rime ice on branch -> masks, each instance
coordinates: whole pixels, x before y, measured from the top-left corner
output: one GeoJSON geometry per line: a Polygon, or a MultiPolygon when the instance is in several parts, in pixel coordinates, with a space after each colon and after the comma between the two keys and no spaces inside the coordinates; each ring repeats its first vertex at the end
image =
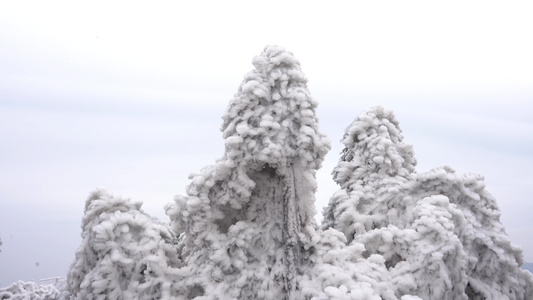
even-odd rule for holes
{"type": "Polygon", "coordinates": [[[255,69],[246,75],[237,93],[231,101],[222,126],[226,147],[224,157],[213,166],[203,169],[201,173],[192,176],[187,198],[177,197],[177,206],[171,209],[176,221],[174,228],[184,231],[183,256],[193,275],[185,283],[191,292],[190,297],[205,295],[209,300],[225,294],[228,298],[251,299],[299,299],[300,290],[298,277],[307,269],[309,241],[315,230],[315,220],[314,193],[316,189],[315,173],[330,147],[328,139],[318,131],[317,119],[315,115],[316,102],[312,99],[306,86],[307,81],[300,69],[299,63],[292,54],[279,47],[266,47],[261,55],[253,60],[255,69]]]}

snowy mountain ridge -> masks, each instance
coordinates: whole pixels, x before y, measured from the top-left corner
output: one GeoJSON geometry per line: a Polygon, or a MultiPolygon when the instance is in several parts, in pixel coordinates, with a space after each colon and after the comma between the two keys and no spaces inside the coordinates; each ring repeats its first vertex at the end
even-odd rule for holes
{"type": "MultiPolygon", "coordinates": [[[[156,221],[142,211],[141,205],[100,190],[93,192],[86,202],[82,228],[82,242],[67,276],[67,290],[61,297],[69,299],[324,299],[528,299],[533,293],[533,275],[523,268],[522,250],[511,244],[499,219],[500,213],[495,199],[486,191],[482,176],[474,174],[459,174],[446,165],[421,174],[415,171],[416,161],[412,146],[404,143],[399,123],[392,112],[378,106],[365,111],[347,128],[342,141],[345,147],[332,176],[340,188],[331,198],[320,227],[315,222],[316,173],[330,147],[329,139],[320,132],[315,111],[318,103],[312,99],[299,63],[291,53],[277,46],[268,46],[253,61],[254,69],[247,74],[224,115],[222,129],[225,145],[224,156],[192,176],[185,196],[178,195],[165,209],[171,221],[167,224],[156,221]]],[[[19,285],[0,290],[0,299],[9,299],[26,287],[19,285]]],[[[59,299],[53,288],[34,292],[43,299],[59,299]]]]}

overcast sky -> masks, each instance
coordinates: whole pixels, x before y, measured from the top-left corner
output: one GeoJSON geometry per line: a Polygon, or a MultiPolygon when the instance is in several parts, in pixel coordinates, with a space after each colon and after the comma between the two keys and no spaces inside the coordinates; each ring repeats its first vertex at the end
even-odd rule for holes
{"type": "Polygon", "coordinates": [[[318,175],[317,207],[320,212],[337,188],[329,176],[339,157],[344,129],[363,111],[378,104],[395,111],[406,141],[414,145],[419,173],[446,164],[460,172],[473,172],[485,175],[488,190],[494,195],[502,212],[501,220],[514,243],[523,247],[526,260],[533,262],[533,191],[533,17],[533,4],[529,1],[383,1],[354,2],[268,1],[109,2],[1,1],[0,6],[0,202],[0,287],[18,281],[65,275],[79,245],[84,202],[91,191],[100,186],[115,194],[144,202],[143,208],[151,215],[167,220],[162,207],[177,194],[184,194],[189,174],[215,162],[224,152],[220,130],[221,117],[245,74],[253,68],[251,61],[268,44],[279,44],[295,54],[308,78],[310,92],[320,104],[317,111],[321,130],[331,138],[333,147],[318,175]]]}

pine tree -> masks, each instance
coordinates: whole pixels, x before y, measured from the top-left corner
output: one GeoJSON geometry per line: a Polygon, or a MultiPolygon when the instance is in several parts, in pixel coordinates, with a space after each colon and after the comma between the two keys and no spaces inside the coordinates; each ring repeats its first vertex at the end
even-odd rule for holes
{"type": "Polygon", "coordinates": [[[447,230],[460,240],[465,256],[463,260],[467,282],[465,288],[465,292],[469,299],[528,299],[533,293],[533,276],[529,272],[522,269],[523,261],[522,251],[511,243],[500,220],[501,214],[495,199],[485,189],[484,177],[476,174],[457,174],[451,167],[442,167],[417,175],[413,189],[416,193],[416,197],[423,199],[441,197],[450,211],[454,211],[453,222],[447,230]]]}
{"type": "Polygon", "coordinates": [[[312,99],[306,86],[307,80],[301,71],[299,63],[292,54],[279,47],[266,47],[261,55],[253,60],[255,69],[246,75],[237,93],[230,103],[222,127],[226,147],[224,157],[213,166],[203,169],[200,174],[192,175],[192,182],[188,188],[186,198],[178,198],[178,206],[171,209],[176,227],[184,229],[183,256],[193,275],[189,277],[186,283],[191,292],[190,297],[203,295],[210,299],[221,298],[258,299],[299,299],[300,290],[298,277],[305,271],[309,252],[306,248],[316,228],[315,220],[314,193],[316,189],[315,173],[330,147],[329,142],[323,134],[319,133],[315,113],[317,103],[312,99]]]}
{"type": "Polygon", "coordinates": [[[102,189],[91,194],[85,205],[85,212],[82,223],[82,243],[76,253],[75,262],[71,265],[67,278],[67,288],[71,299],[160,299],[179,295],[171,284],[184,275],[179,257],[174,244],[174,236],[167,226],[153,219],[140,210],[141,203],[135,203],[109,194],[102,189]]]}
{"type": "Polygon", "coordinates": [[[334,228],[344,233],[349,244],[364,244],[363,257],[378,255],[384,259],[397,297],[408,295],[416,295],[424,299],[524,299],[532,293],[533,282],[530,274],[520,269],[522,262],[521,251],[511,244],[499,220],[499,211],[495,201],[485,190],[481,176],[471,174],[460,176],[447,166],[420,174],[414,172],[415,160],[411,146],[404,144],[398,124],[392,113],[379,106],[361,114],[347,130],[343,140],[346,147],[334,172],[334,178],[341,188],[331,199],[325,213],[323,229],[334,228]]]}
{"type": "Polygon", "coordinates": [[[360,234],[376,228],[386,227],[391,216],[401,221],[405,219],[401,214],[405,208],[410,209],[409,204],[401,197],[390,197],[390,195],[401,195],[400,191],[412,178],[416,163],[412,146],[404,143],[399,124],[392,112],[379,107],[375,107],[361,114],[347,129],[342,141],[345,146],[338,164],[333,171],[333,179],[341,188],[331,199],[329,204],[324,213],[323,228],[335,228],[343,232],[350,243],[353,239],[355,234],[360,234]],[[388,203],[384,205],[375,199],[387,197],[388,203]]]}

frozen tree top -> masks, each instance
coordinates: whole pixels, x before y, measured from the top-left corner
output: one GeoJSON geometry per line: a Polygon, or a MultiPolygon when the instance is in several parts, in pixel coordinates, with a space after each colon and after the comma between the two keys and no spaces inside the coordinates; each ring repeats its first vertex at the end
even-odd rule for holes
{"type": "Polygon", "coordinates": [[[334,179],[342,187],[332,197],[326,210],[322,229],[334,228],[344,234],[348,245],[364,245],[364,255],[369,258],[376,254],[384,259],[386,268],[385,277],[390,276],[391,289],[398,298],[413,295],[426,299],[527,299],[533,292],[533,278],[531,274],[521,269],[522,253],[508,238],[500,221],[500,212],[494,198],[486,191],[482,176],[474,174],[458,174],[449,167],[441,167],[419,174],[413,172],[416,162],[411,145],[404,144],[399,125],[392,112],[376,106],[364,112],[347,128],[343,141],[345,148],[334,172],[334,179]]]}
{"type": "Polygon", "coordinates": [[[392,111],[384,109],[383,107],[378,106],[370,109],[361,114],[346,130],[345,134],[342,141],[345,146],[338,166],[334,171],[334,178],[337,183],[344,186],[369,175],[369,173],[385,174],[391,176],[406,176],[415,171],[416,162],[413,149],[411,145],[403,143],[403,138],[399,124],[392,111]]]}
{"type": "Polygon", "coordinates": [[[307,79],[300,69],[300,65],[293,54],[280,47],[274,46],[267,46],[261,54],[253,59],[254,70],[245,75],[244,79],[235,96],[231,101],[227,112],[223,117],[223,123],[222,128],[226,142],[227,158],[235,161],[240,160],[244,163],[254,162],[259,164],[284,165],[298,159],[305,165],[317,170],[321,164],[325,155],[330,148],[329,140],[318,131],[317,118],[314,113],[318,103],[312,99],[306,85],[307,79]]]}

